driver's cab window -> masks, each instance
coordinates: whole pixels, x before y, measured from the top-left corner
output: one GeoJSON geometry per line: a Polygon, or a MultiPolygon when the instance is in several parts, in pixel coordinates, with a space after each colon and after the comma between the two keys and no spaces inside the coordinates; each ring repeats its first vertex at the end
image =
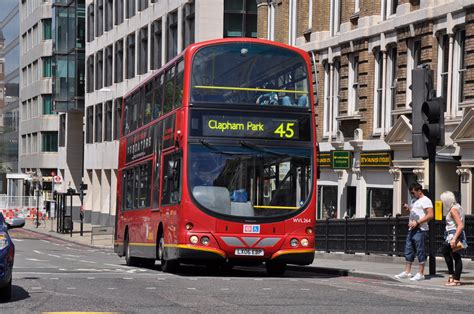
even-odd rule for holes
{"type": "Polygon", "coordinates": [[[163,166],[162,201],[162,205],[176,204],[180,202],[181,196],[181,175],[182,161],[181,154],[182,153],[178,152],[165,155],[163,161],[163,166]]]}

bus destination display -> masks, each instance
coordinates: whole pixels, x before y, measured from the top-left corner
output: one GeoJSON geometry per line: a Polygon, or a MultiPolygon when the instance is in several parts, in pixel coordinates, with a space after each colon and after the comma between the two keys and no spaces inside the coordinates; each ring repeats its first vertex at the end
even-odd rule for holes
{"type": "Polygon", "coordinates": [[[202,115],[203,135],[206,136],[242,137],[265,138],[277,139],[298,140],[299,138],[299,121],[295,119],[284,119],[278,118],[256,117],[231,116],[202,115]]]}

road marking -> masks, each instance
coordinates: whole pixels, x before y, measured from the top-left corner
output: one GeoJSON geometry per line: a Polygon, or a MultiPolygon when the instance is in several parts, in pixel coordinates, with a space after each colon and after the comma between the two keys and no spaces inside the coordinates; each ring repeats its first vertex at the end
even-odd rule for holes
{"type": "Polygon", "coordinates": [[[299,290],[304,291],[308,291],[311,289],[306,288],[302,288],[299,290]]]}
{"type": "Polygon", "coordinates": [[[96,278],[94,277],[87,277],[88,280],[94,280],[96,278]]]}
{"type": "Polygon", "coordinates": [[[155,287],[146,287],[147,290],[154,290],[157,288],[155,287]]]}
{"type": "Polygon", "coordinates": [[[97,264],[97,262],[84,260],[79,260],[80,262],[93,264],[97,264]]]}
{"type": "Polygon", "coordinates": [[[125,277],[122,279],[127,280],[133,280],[133,278],[129,277],[125,277]]]}
{"type": "Polygon", "coordinates": [[[263,279],[261,278],[256,278],[258,279],[254,279],[254,281],[263,281],[263,279]]]}
{"type": "Polygon", "coordinates": [[[26,260],[37,262],[48,262],[48,260],[41,260],[33,258],[26,258],[26,260]]]}
{"type": "Polygon", "coordinates": [[[221,291],[228,291],[231,289],[227,288],[222,288],[221,291]]]}
{"type": "Polygon", "coordinates": [[[37,250],[33,250],[33,252],[34,252],[38,254],[43,255],[46,253],[43,253],[37,250]]]}
{"type": "Polygon", "coordinates": [[[49,244],[50,243],[52,243],[50,241],[42,239],[41,241],[49,244]]]}
{"type": "Polygon", "coordinates": [[[338,289],[338,291],[347,291],[347,289],[338,289]]]}
{"type": "Polygon", "coordinates": [[[57,258],[61,258],[61,256],[52,254],[46,254],[49,256],[57,258]]]}
{"type": "Polygon", "coordinates": [[[196,288],[190,287],[186,288],[189,290],[196,290],[196,288]]]}
{"type": "Polygon", "coordinates": [[[39,287],[33,287],[31,289],[36,290],[40,290],[43,288],[39,287]]]}
{"type": "Polygon", "coordinates": [[[117,288],[115,288],[111,287],[113,288],[108,288],[108,290],[115,290],[117,288]]]}
{"type": "Polygon", "coordinates": [[[60,278],[50,278],[50,280],[58,280],[60,278]]]}
{"type": "Polygon", "coordinates": [[[263,288],[263,290],[271,290],[273,288],[263,288]]]}
{"type": "Polygon", "coordinates": [[[76,290],[76,287],[68,287],[65,289],[70,290],[76,290]]]}

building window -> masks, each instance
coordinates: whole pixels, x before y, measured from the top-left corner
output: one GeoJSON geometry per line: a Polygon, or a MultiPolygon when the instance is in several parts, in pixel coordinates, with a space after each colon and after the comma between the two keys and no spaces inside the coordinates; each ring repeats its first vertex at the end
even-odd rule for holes
{"type": "Polygon", "coordinates": [[[256,1],[246,0],[224,0],[224,37],[257,37],[257,8],[256,1]]]}
{"type": "Polygon", "coordinates": [[[57,152],[58,150],[58,132],[42,132],[42,152],[57,152]]]}
{"type": "Polygon", "coordinates": [[[104,7],[103,0],[96,0],[97,7],[96,8],[97,12],[96,13],[96,35],[97,37],[102,35],[103,33],[103,25],[104,7]]]}
{"type": "Polygon", "coordinates": [[[447,105],[448,76],[449,68],[448,69],[449,61],[449,35],[444,34],[438,37],[438,65],[437,96],[443,98],[447,105]]]}
{"type": "Polygon", "coordinates": [[[146,26],[142,28],[141,28],[139,32],[139,40],[138,45],[139,43],[138,51],[139,49],[138,56],[138,74],[144,74],[147,72],[148,68],[148,53],[147,55],[148,49],[148,27],[146,26]]]}
{"type": "Polygon", "coordinates": [[[178,43],[177,39],[178,35],[177,31],[178,21],[178,16],[177,11],[175,11],[168,14],[167,21],[167,58],[168,62],[170,60],[177,55],[177,43],[178,43]]]}
{"type": "Polygon", "coordinates": [[[393,213],[393,189],[383,188],[367,188],[368,199],[367,210],[367,215],[371,217],[390,217],[393,213]]]}
{"type": "Polygon", "coordinates": [[[135,1],[137,0],[125,0],[126,2],[126,17],[127,19],[133,17],[135,14],[135,1]]]}
{"type": "Polygon", "coordinates": [[[113,0],[105,0],[106,2],[106,6],[104,14],[105,26],[105,31],[108,31],[112,29],[113,27],[113,0]]]}
{"type": "Polygon", "coordinates": [[[457,115],[461,114],[460,108],[460,104],[465,101],[465,93],[464,93],[466,65],[466,47],[465,43],[466,37],[466,29],[462,29],[457,31],[455,35],[455,39],[453,65],[453,104],[453,108],[452,112],[457,115]]]}
{"type": "Polygon", "coordinates": [[[104,140],[107,141],[112,141],[112,128],[113,114],[112,101],[110,100],[105,103],[105,111],[104,130],[105,136],[104,140]]]}
{"type": "Polygon", "coordinates": [[[195,38],[195,6],[194,1],[187,3],[184,5],[183,12],[183,32],[184,30],[183,39],[183,49],[194,42],[195,38]]]}
{"type": "Polygon", "coordinates": [[[379,48],[375,54],[375,69],[374,84],[375,88],[374,103],[374,112],[375,116],[374,123],[374,131],[381,133],[383,114],[383,53],[379,48]]]}
{"type": "Polygon", "coordinates": [[[52,77],[52,58],[50,57],[44,57],[42,58],[43,66],[43,77],[52,77]]]}
{"type": "Polygon", "coordinates": [[[98,103],[100,104],[95,105],[95,135],[94,142],[98,143],[102,142],[102,118],[103,120],[102,111],[102,103],[98,103]]]}
{"type": "Polygon", "coordinates": [[[89,93],[94,91],[94,56],[92,55],[88,57],[87,62],[87,92],[89,92],[89,93]]]}
{"type": "Polygon", "coordinates": [[[406,74],[407,78],[406,83],[407,88],[406,89],[406,104],[407,108],[411,103],[412,99],[412,91],[408,88],[412,82],[412,70],[416,68],[417,66],[421,64],[421,39],[413,39],[409,41],[408,47],[409,47],[407,62],[407,70],[406,74]]]}
{"type": "Polygon", "coordinates": [[[333,96],[332,121],[333,125],[332,126],[332,134],[335,135],[338,130],[337,118],[339,115],[339,107],[341,96],[341,66],[340,59],[336,59],[332,62],[334,62],[334,67],[333,82],[333,96]]]}
{"type": "Polygon", "coordinates": [[[161,67],[162,55],[162,20],[158,19],[151,24],[151,53],[150,51],[151,57],[151,69],[158,69],[161,67]]]}
{"type": "Polygon", "coordinates": [[[112,84],[112,76],[113,56],[113,47],[114,46],[110,45],[105,48],[105,54],[104,73],[104,77],[105,75],[104,82],[104,86],[111,86],[112,84]]]}
{"type": "Polygon", "coordinates": [[[356,54],[351,54],[349,57],[349,84],[348,88],[349,88],[348,110],[348,114],[351,115],[358,113],[359,105],[359,56],[356,54]]]}
{"type": "Polygon", "coordinates": [[[86,111],[86,143],[93,143],[93,135],[94,115],[94,106],[89,106],[86,111]]]}
{"type": "Polygon", "coordinates": [[[50,95],[42,95],[43,107],[43,115],[51,115],[56,113],[53,111],[53,107],[52,96],[50,95]]]}
{"type": "Polygon", "coordinates": [[[142,11],[146,9],[147,7],[148,9],[148,0],[138,0],[138,11],[142,11]]]}
{"type": "Polygon", "coordinates": [[[124,20],[124,0],[115,0],[115,25],[120,25],[124,20]]]}
{"type": "Polygon", "coordinates": [[[122,103],[123,99],[122,98],[118,98],[114,100],[114,124],[113,128],[114,128],[113,132],[114,136],[114,140],[118,140],[120,137],[120,126],[122,111],[122,103]]]}
{"type": "Polygon", "coordinates": [[[342,14],[342,0],[335,0],[330,2],[330,35],[333,36],[340,31],[340,27],[342,14]]]}
{"type": "Polygon", "coordinates": [[[115,75],[114,80],[115,84],[123,81],[123,63],[124,59],[123,58],[124,54],[123,49],[123,40],[121,39],[115,43],[115,54],[114,71],[115,75]]]}
{"type": "Polygon", "coordinates": [[[273,1],[268,3],[268,7],[267,20],[268,21],[267,32],[268,36],[267,37],[268,40],[274,40],[275,28],[275,15],[276,17],[275,10],[275,1],[274,3],[273,1]]]}
{"type": "Polygon", "coordinates": [[[324,118],[323,127],[323,134],[324,136],[328,136],[330,132],[331,128],[331,111],[330,104],[331,100],[330,89],[330,65],[327,61],[323,63],[324,71],[324,80],[323,103],[323,108],[324,106],[323,113],[324,118]]]}
{"type": "Polygon", "coordinates": [[[318,189],[319,209],[318,218],[320,219],[333,218],[337,218],[337,212],[338,186],[319,186],[318,189]]]}
{"type": "Polygon", "coordinates": [[[44,19],[42,20],[43,30],[43,40],[47,40],[52,39],[52,38],[51,19],[44,19]]]}
{"type": "Polygon", "coordinates": [[[65,147],[66,128],[66,114],[61,114],[59,117],[59,147],[65,147]]]}
{"type": "Polygon", "coordinates": [[[94,38],[94,4],[92,3],[88,6],[87,13],[87,41],[89,42],[93,40],[94,38]]]}
{"type": "Polygon", "coordinates": [[[398,54],[396,45],[390,48],[388,50],[387,78],[388,77],[387,83],[388,93],[387,97],[386,114],[387,121],[386,126],[386,132],[393,126],[394,122],[394,116],[390,113],[396,109],[396,103],[397,81],[397,66],[398,68],[397,58],[398,54]]]}
{"type": "Polygon", "coordinates": [[[103,86],[103,51],[101,50],[96,53],[96,63],[95,72],[96,76],[95,77],[95,86],[96,90],[101,89],[103,86]]]}
{"type": "Polygon", "coordinates": [[[295,0],[290,0],[289,3],[289,19],[288,24],[289,22],[289,27],[288,44],[291,45],[296,45],[297,29],[297,18],[298,14],[297,9],[297,1],[295,0]]]}
{"type": "Polygon", "coordinates": [[[133,33],[127,36],[127,46],[126,50],[127,54],[126,55],[126,78],[129,79],[134,77],[135,75],[135,34],[133,33]]]}

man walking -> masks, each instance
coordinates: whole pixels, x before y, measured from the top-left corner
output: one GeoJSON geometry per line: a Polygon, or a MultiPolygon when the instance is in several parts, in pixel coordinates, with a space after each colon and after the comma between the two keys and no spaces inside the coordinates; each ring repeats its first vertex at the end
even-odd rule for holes
{"type": "Polygon", "coordinates": [[[418,281],[424,279],[424,271],[426,259],[425,248],[425,239],[428,233],[428,222],[434,217],[433,210],[433,206],[431,200],[425,196],[422,190],[422,186],[418,183],[414,183],[410,185],[409,191],[412,196],[412,205],[410,206],[404,203],[404,208],[410,210],[409,221],[408,225],[409,229],[405,246],[405,257],[406,261],[405,270],[394,277],[398,279],[402,279],[411,278],[410,281],[418,281]],[[412,277],[411,270],[412,264],[415,258],[415,254],[418,257],[419,265],[418,273],[412,277]]]}

